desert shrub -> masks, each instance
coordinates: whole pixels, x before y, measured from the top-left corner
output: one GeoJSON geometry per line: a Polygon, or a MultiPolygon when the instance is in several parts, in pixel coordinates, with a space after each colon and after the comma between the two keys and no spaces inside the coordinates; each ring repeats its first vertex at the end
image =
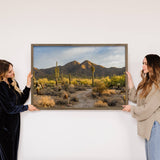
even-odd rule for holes
{"type": "Polygon", "coordinates": [[[96,88],[95,89],[99,94],[100,96],[102,93],[106,88],[105,84],[103,82],[99,81],[100,82],[96,82],[95,85],[96,88]]]}
{"type": "Polygon", "coordinates": [[[81,79],[81,84],[85,86],[87,86],[92,84],[92,81],[89,79],[81,79]]]}
{"type": "Polygon", "coordinates": [[[55,105],[55,103],[53,99],[49,96],[43,96],[38,100],[38,104],[43,106],[44,108],[48,108],[56,106],[55,105]]]}
{"type": "Polygon", "coordinates": [[[48,79],[46,78],[41,78],[43,79],[39,79],[38,82],[39,83],[43,84],[48,83],[48,79]]]}
{"type": "Polygon", "coordinates": [[[97,88],[95,87],[93,87],[92,90],[92,92],[97,92],[97,88]]]}
{"type": "Polygon", "coordinates": [[[79,84],[77,80],[75,78],[73,81],[72,79],[72,84],[76,86],[77,85],[79,84]]]}
{"type": "Polygon", "coordinates": [[[111,78],[111,85],[113,86],[117,86],[121,87],[125,86],[125,74],[124,74],[120,76],[116,75],[113,75],[111,78]]]}
{"type": "Polygon", "coordinates": [[[71,96],[70,101],[79,102],[79,99],[75,96],[73,97],[72,98],[71,96]]]}
{"type": "Polygon", "coordinates": [[[104,78],[103,81],[105,85],[107,88],[110,87],[111,83],[111,80],[109,76],[108,76],[104,78]]]}
{"type": "Polygon", "coordinates": [[[124,100],[120,97],[108,97],[106,100],[109,106],[116,106],[117,104],[121,105],[124,104],[124,100]]]}
{"type": "Polygon", "coordinates": [[[71,93],[75,93],[77,91],[73,88],[69,88],[69,92],[71,93]]]}
{"type": "Polygon", "coordinates": [[[109,89],[104,89],[106,90],[103,90],[101,94],[104,95],[111,95],[116,94],[116,91],[112,89],[113,90],[109,89]]]}
{"type": "Polygon", "coordinates": [[[76,92],[75,88],[73,84],[70,84],[68,88],[68,91],[71,93],[75,93],[76,92]]]}
{"type": "Polygon", "coordinates": [[[54,95],[54,90],[52,88],[48,87],[41,89],[39,93],[39,95],[54,95]]]}
{"type": "Polygon", "coordinates": [[[74,88],[74,84],[70,84],[69,87],[70,88],[74,88]]]}
{"type": "Polygon", "coordinates": [[[100,100],[96,101],[98,102],[95,102],[94,106],[97,107],[107,107],[109,105],[107,103],[100,100]]]}
{"type": "Polygon", "coordinates": [[[69,80],[67,76],[67,78],[65,77],[63,77],[63,81],[64,83],[68,83],[69,85],[69,80]]]}
{"type": "Polygon", "coordinates": [[[49,87],[54,87],[56,83],[55,81],[51,80],[45,85],[49,87]]]}
{"type": "Polygon", "coordinates": [[[99,94],[96,92],[92,91],[92,96],[93,98],[97,98],[99,94]]]}
{"type": "Polygon", "coordinates": [[[102,99],[101,100],[104,102],[108,103],[108,98],[110,97],[104,96],[100,98],[102,99]]]}
{"type": "Polygon", "coordinates": [[[52,87],[54,91],[58,91],[57,92],[62,90],[62,87],[59,85],[57,86],[52,87]]]}
{"type": "Polygon", "coordinates": [[[61,90],[59,93],[59,96],[64,99],[68,99],[68,95],[69,96],[67,92],[65,90],[61,90]]]}
{"type": "Polygon", "coordinates": [[[61,98],[57,98],[56,100],[56,104],[59,105],[67,105],[68,104],[68,100],[66,99],[61,98]]]}

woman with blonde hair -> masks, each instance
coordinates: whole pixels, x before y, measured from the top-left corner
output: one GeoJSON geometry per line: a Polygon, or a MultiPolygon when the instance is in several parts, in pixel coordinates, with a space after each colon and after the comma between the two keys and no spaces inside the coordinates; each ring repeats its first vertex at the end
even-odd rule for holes
{"type": "Polygon", "coordinates": [[[138,135],[139,135],[145,139],[145,143],[146,157],[147,160],[160,160],[160,56],[159,56],[155,54],[149,54],[144,57],[143,61],[143,65],[141,75],[142,79],[140,83],[139,84],[137,89],[135,89],[133,81],[130,73],[128,71],[127,74],[128,78],[129,96],[129,100],[135,103],[137,103],[137,106],[128,105],[124,105],[123,111],[131,112],[132,116],[137,119],[137,123],[138,135]]]}
{"type": "Polygon", "coordinates": [[[15,75],[13,69],[13,65],[9,62],[5,60],[0,60],[0,160],[17,160],[17,154],[19,141],[20,125],[20,112],[22,112],[27,110],[32,111],[38,110],[37,108],[32,105],[24,105],[29,96],[30,89],[31,85],[31,80],[32,76],[30,72],[28,75],[27,80],[27,84],[24,90],[22,92],[19,88],[18,84],[14,78],[15,75]]]}

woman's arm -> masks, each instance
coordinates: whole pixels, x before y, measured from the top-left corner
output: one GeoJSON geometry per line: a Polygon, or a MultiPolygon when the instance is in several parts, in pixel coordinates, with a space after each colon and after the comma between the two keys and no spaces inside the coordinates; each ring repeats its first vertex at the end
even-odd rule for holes
{"type": "Polygon", "coordinates": [[[129,97],[128,97],[131,102],[136,103],[137,103],[137,99],[136,88],[134,87],[130,89],[129,90],[129,97]]]}
{"type": "MultiPolygon", "coordinates": [[[[29,96],[31,84],[31,80],[32,76],[31,72],[30,72],[27,77],[27,82],[26,86],[22,92],[21,94],[20,103],[23,104],[26,102],[29,96]]],[[[18,83],[17,84],[18,86],[18,83]]]]}
{"type": "Polygon", "coordinates": [[[20,103],[23,104],[26,102],[29,96],[30,90],[31,89],[26,86],[21,94],[20,99],[20,103]]]}
{"type": "Polygon", "coordinates": [[[13,103],[15,102],[12,102],[9,96],[9,95],[6,94],[6,92],[1,90],[1,87],[0,90],[1,91],[0,94],[0,105],[7,114],[14,114],[28,110],[28,105],[17,105],[13,103]]]}
{"type": "Polygon", "coordinates": [[[133,82],[131,74],[128,72],[126,72],[128,78],[128,82],[129,94],[129,100],[133,102],[133,103],[137,103],[137,98],[136,89],[133,82]]]}
{"type": "Polygon", "coordinates": [[[131,112],[132,116],[138,120],[139,121],[141,121],[147,119],[155,112],[156,112],[156,110],[160,108],[160,91],[158,88],[157,90],[153,89],[152,90],[147,97],[145,101],[145,104],[141,106],[131,106],[131,112]]]}

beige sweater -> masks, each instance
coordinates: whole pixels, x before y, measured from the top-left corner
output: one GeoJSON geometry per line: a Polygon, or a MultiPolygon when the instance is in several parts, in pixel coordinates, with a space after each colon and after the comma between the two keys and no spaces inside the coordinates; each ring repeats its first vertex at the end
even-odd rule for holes
{"type": "Polygon", "coordinates": [[[136,118],[137,120],[137,127],[138,135],[140,135],[142,137],[147,139],[148,141],[150,138],[151,132],[154,121],[158,121],[160,124],[160,89],[158,89],[154,86],[156,85],[152,85],[152,89],[145,99],[141,99],[139,98],[140,90],[136,96],[136,91],[135,87],[129,90],[129,100],[135,103],[137,103],[137,106],[131,106],[131,111],[132,117],[136,118]]]}

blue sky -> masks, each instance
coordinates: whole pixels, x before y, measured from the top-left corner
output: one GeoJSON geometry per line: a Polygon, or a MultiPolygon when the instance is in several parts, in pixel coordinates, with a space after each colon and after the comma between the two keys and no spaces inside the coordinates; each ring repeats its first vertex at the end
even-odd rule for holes
{"type": "Polygon", "coordinates": [[[123,46],[34,46],[33,51],[33,55],[34,59],[33,63],[34,67],[38,68],[39,69],[49,68],[55,66],[57,61],[59,66],[60,64],[61,66],[65,65],[65,64],[75,60],[81,63],[86,60],[88,60],[98,65],[101,65],[107,68],[112,67],[120,67],[120,68],[125,66],[125,47],[123,46]]]}

